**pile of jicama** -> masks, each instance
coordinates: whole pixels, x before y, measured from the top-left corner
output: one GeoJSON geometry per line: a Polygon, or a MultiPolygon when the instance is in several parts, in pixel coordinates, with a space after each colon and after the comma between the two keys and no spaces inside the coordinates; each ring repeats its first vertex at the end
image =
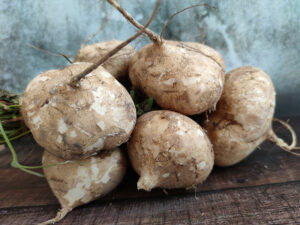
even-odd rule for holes
{"type": "Polygon", "coordinates": [[[126,142],[130,164],[140,177],[137,183],[137,188],[149,191],[154,188],[170,189],[175,188],[195,188],[208,177],[214,166],[231,166],[243,160],[257,148],[264,140],[268,139],[290,153],[296,154],[296,135],[288,124],[280,121],[292,134],[293,142],[289,145],[275,135],[272,129],[272,124],[275,106],[275,91],[270,77],[261,69],[247,66],[237,68],[225,74],[225,64],[221,55],[211,47],[199,43],[163,40],[163,28],[160,36],[147,28],[154,16],[159,5],[157,1],[151,17],[144,26],[135,21],[115,0],[106,0],[114,7],[139,30],[133,37],[124,42],[114,40],[81,47],[73,63],[64,69],[47,71],[34,78],[25,89],[21,110],[23,119],[37,143],[45,149],[42,160],[44,173],[51,188],[62,207],[55,218],[41,224],[51,224],[60,220],[75,207],[85,204],[102,196],[113,190],[123,179],[127,165],[125,152],[118,147],[126,142]],[[152,42],[136,51],[127,44],[144,32],[152,42]],[[204,113],[207,119],[199,124],[192,119],[191,115],[199,115],[204,113]],[[133,101],[137,97],[144,100],[140,105],[133,101]],[[125,88],[122,84],[128,84],[128,77],[132,88],[125,88]],[[157,107],[153,111],[153,103],[157,107]]]}

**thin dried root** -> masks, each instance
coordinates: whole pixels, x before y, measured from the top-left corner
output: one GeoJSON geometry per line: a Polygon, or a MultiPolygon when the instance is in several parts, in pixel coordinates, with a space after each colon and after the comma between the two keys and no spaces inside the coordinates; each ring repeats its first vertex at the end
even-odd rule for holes
{"type": "Polygon", "coordinates": [[[37,225],[42,225],[53,224],[60,221],[61,220],[71,211],[71,209],[63,208],[62,209],[58,211],[56,217],[54,218],[39,224],[37,225]]]}
{"type": "Polygon", "coordinates": [[[86,40],[85,39],[81,45],[81,47],[84,47],[89,42],[98,34],[104,29],[110,20],[113,14],[113,10],[112,9],[109,13],[104,19],[102,23],[95,33],[91,34],[86,40]]]}
{"type": "Polygon", "coordinates": [[[194,8],[199,6],[203,6],[208,7],[213,9],[217,9],[216,8],[208,4],[205,4],[201,3],[203,4],[198,4],[190,6],[179,11],[170,16],[167,21],[164,25],[161,31],[160,36],[160,41],[164,40],[163,39],[163,33],[165,29],[167,26],[175,16],[189,9],[194,8]]]}
{"type": "Polygon", "coordinates": [[[26,44],[30,47],[37,50],[47,54],[49,55],[56,56],[60,56],[64,57],[71,65],[73,63],[71,59],[70,61],[70,59],[66,54],[58,52],[57,53],[53,52],[50,51],[42,48],[40,48],[31,44],[26,44]]]}
{"type": "Polygon", "coordinates": [[[287,123],[283,121],[276,118],[275,118],[272,120],[280,123],[290,132],[292,139],[292,143],[289,145],[282,139],[277,136],[273,130],[273,129],[270,130],[268,135],[267,139],[275,144],[284,150],[290,153],[295,155],[300,156],[300,153],[293,152],[293,150],[297,150],[300,149],[300,147],[297,147],[297,137],[295,132],[291,126],[287,123]]]}

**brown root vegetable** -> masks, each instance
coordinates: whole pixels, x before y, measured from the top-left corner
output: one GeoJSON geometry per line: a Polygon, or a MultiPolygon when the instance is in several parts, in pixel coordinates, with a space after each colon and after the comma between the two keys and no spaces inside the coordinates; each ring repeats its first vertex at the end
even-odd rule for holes
{"type": "MultiPolygon", "coordinates": [[[[215,50],[205,45],[193,42],[186,42],[163,40],[163,32],[168,24],[174,16],[188,9],[199,6],[211,7],[206,4],[199,4],[184,9],[172,15],[165,24],[163,28],[160,36],[147,28],[144,31],[152,41],[153,43],[147,45],[137,51],[132,58],[129,67],[129,74],[133,87],[142,91],[149,96],[154,98],[156,102],[160,107],[188,115],[192,115],[199,114],[210,109],[215,109],[215,106],[221,96],[223,87],[225,66],[221,55],[215,50]]],[[[133,19],[131,15],[127,12],[114,0],[106,0],[115,8],[131,23],[140,30],[143,26],[133,19]]]]}
{"type": "MultiPolygon", "coordinates": [[[[129,62],[135,51],[130,45],[127,45],[106,61],[102,66],[112,74],[116,79],[120,80],[124,80],[128,73],[129,62]]],[[[122,43],[122,41],[116,40],[111,40],[105,42],[88,45],[84,46],[80,48],[74,61],[77,62],[85,62],[96,63],[99,59],[103,57],[109,52],[117,46],[122,43]]]]}
{"type": "Polygon", "coordinates": [[[225,66],[221,55],[216,51],[208,46],[196,43],[188,42],[167,41],[163,40],[161,44],[153,43],[147,45],[135,53],[130,63],[129,73],[130,79],[134,87],[141,90],[154,98],[158,105],[165,109],[170,109],[188,115],[199,114],[207,110],[214,108],[222,93],[224,78],[224,74],[225,66]]]}
{"type": "MultiPolygon", "coordinates": [[[[276,137],[272,129],[272,122],[275,106],[275,91],[270,77],[263,70],[253,67],[240,67],[231,71],[225,75],[225,80],[224,91],[220,100],[217,106],[217,110],[208,116],[208,120],[204,125],[204,129],[206,129],[209,137],[213,145],[215,156],[215,164],[219,166],[231,166],[241,161],[254,151],[264,140],[273,138],[274,142],[282,140],[276,137]]],[[[281,147],[287,149],[296,146],[294,142],[291,146],[281,144],[281,147]]]]}
{"type": "MultiPolygon", "coordinates": [[[[44,168],[43,170],[51,189],[61,205],[61,209],[55,218],[41,224],[52,224],[59,221],[69,212],[76,207],[87,203],[107,194],[114,189],[122,180],[125,174],[127,165],[126,164],[126,158],[123,152],[118,148],[116,148],[111,150],[103,151],[96,155],[89,158],[61,165],[53,166],[44,168]]],[[[64,160],[51,154],[44,150],[43,159],[43,165],[47,165],[55,163],[63,163],[64,160]]]]}
{"type": "Polygon", "coordinates": [[[41,74],[33,79],[28,85],[24,93],[24,97],[22,103],[22,113],[25,123],[30,129],[37,143],[52,153],[65,159],[72,159],[85,158],[94,154],[103,149],[110,149],[118,146],[127,141],[134,127],[136,120],[136,111],[135,106],[129,94],[126,90],[110,73],[100,66],[79,81],[79,87],[75,88],[71,87],[68,83],[74,74],[78,74],[92,64],[89,63],[75,63],[62,70],[52,70],[41,74]]]}
{"type": "Polygon", "coordinates": [[[156,187],[171,189],[174,188],[192,188],[206,179],[210,173],[213,167],[214,158],[212,146],[206,134],[198,124],[188,117],[172,111],[161,110],[159,111],[152,111],[142,115],[138,120],[131,139],[128,143],[128,152],[131,164],[135,170],[140,176],[137,186],[138,189],[142,189],[149,191],[156,187]]]}

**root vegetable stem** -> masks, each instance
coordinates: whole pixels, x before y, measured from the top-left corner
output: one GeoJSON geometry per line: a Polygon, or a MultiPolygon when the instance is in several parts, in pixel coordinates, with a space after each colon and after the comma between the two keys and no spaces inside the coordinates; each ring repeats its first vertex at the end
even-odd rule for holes
{"type": "Polygon", "coordinates": [[[137,28],[140,30],[144,29],[145,34],[146,33],[150,40],[152,40],[154,42],[159,42],[159,37],[156,33],[145,27],[134,19],[129,13],[125,10],[114,0],[108,0],[106,1],[110,4],[120,12],[127,20],[137,28]]]}
{"type": "Polygon", "coordinates": [[[160,3],[160,0],[157,0],[156,3],[155,7],[150,18],[144,26],[134,35],[119,45],[109,52],[97,62],[89,67],[79,74],[73,77],[72,78],[69,84],[70,84],[71,87],[75,88],[79,86],[78,82],[88,74],[101,65],[111,57],[124,47],[143,33],[145,29],[149,26],[153,19],[156,14],[158,8],[160,3]]]}

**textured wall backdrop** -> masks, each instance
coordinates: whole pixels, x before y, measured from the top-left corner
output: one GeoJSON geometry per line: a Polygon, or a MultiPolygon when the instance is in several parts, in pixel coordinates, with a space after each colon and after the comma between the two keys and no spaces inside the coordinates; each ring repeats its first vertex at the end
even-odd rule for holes
{"type": "MultiPolygon", "coordinates": [[[[216,49],[223,55],[226,63],[227,71],[242,65],[251,65],[259,67],[266,71],[272,78],[277,91],[277,115],[285,115],[300,114],[300,10],[300,0],[248,0],[210,0],[209,4],[216,6],[218,10],[206,9],[200,6],[177,16],[169,25],[165,33],[166,38],[188,41],[203,42],[216,49]]],[[[29,47],[29,44],[56,52],[62,52],[73,57],[84,40],[94,33],[105,19],[109,17],[109,21],[105,27],[90,43],[112,39],[126,40],[136,30],[103,0],[90,0],[86,1],[78,0],[38,0],[0,0],[0,88],[21,92],[32,78],[41,72],[67,65],[66,61],[61,57],[53,56],[29,47]]],[[[184,7],[204,1],[163,0],[158,14],[150,27],[153,31],[159,32],[166,19],[173,13],[184,7]]],[[[141,0],[122,0],[121,4],[139,21],[144,24],[153,10],[154,0],[147,1],[141,0]]],[[[139,46],[148,42],[146,37],[139,46]]]]}

